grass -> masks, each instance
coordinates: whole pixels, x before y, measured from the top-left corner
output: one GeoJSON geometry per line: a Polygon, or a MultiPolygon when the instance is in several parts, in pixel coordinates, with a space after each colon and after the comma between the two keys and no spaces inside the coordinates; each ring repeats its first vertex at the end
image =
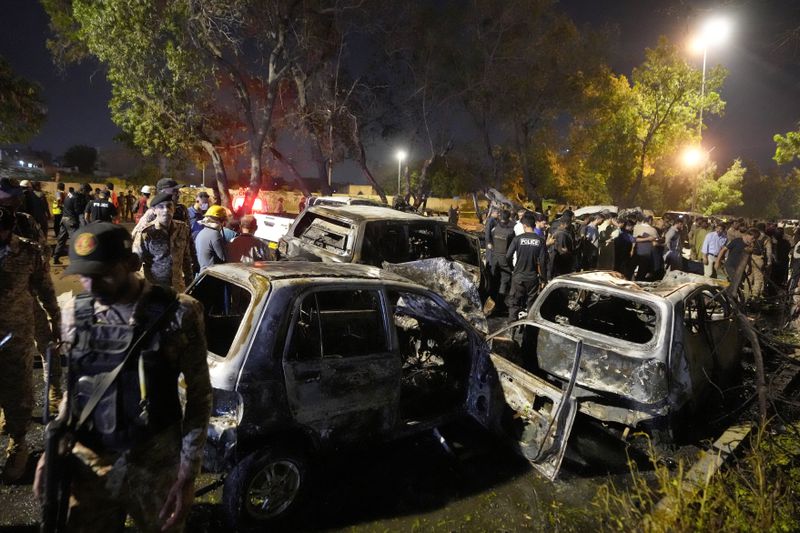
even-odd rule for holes
{"type": "Polygon", "coordinates": [[[723,469],[701,486],[693,486],[685,480],[689,466],[682,460],[670,469],[650,444],[649,450],[653,471],[642,472],[630,461],[630,483],[623,489],[608,481],[598,492],[592,503],[599,531],[643,531],[648,533],[710,531],[743,531],[782,532],[797,531],[800,525],[800,426],[794,426],[779,434],[773,434],[762,428],[756,432],[736,463],[723,469]],[[669,497],[674,504],[656,511],[656,505],[663,497],[669,497]]]}

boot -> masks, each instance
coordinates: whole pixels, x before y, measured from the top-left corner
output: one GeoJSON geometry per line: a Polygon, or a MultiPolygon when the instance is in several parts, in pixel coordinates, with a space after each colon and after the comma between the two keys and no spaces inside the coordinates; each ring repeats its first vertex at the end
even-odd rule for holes
{"type": "Polygon", "coordinates": [[[2,475],[0,478],[4,483],[12,483],[18,481],[24,474],[26,470],[29,457],[29,449],[24,437],[16,439],[12,438],[9,440],[8,455],[2,475]]]}

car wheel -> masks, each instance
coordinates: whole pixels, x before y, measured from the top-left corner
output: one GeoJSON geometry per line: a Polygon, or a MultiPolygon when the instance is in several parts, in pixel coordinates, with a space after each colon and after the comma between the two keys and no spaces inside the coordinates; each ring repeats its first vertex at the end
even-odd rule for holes
{"type": "Polygon", "coordinates": [[[236,465],[226,478],[223,489],[223,505],[227,520],[231,526],[237,529],[249,529],[255,526],[280,524],[298,508],[307,489],[308,479],[307,461],[302,453],[275,446],[249,455],[236,465]]]}

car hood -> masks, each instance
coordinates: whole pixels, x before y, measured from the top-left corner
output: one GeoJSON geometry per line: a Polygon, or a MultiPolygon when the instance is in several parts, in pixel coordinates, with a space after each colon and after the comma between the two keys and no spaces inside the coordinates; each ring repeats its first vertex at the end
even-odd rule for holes
{"type": "Polygon", "coordinates": [[[488,333],[488,325],[483,311],[474,273],[469,271],[465,266],[458,262],[439,257],[403,263],[393,264],[384,262],[382,268],[402,276],[423,286],[439,294],[449,303],[475,328],[483,334],[488,333]]]}

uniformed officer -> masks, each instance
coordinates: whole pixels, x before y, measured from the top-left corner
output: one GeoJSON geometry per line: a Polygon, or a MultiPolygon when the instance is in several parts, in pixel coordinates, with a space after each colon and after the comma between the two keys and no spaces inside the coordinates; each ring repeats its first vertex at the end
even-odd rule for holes
{"type": "Polygon", "coordinates": [[[144,275],[147,280],[153,283],[170,287],[182,293],[194,277],[192,259],[190,249],[192,244],[189,226],[184,222],[173,220],[174,206],[171,193],[162,192],[153,197],[149,205],[156,215],[155,220],[146,226],[134,237],[133,250],[140,258],[144,275]]]}
{"type": "MultiPolygon", "coordinates": [[[[44,270],[49,277],[49,265],[50,249],[47,244],[46,229],[41,227],[30,214],[18,210],[22,199],[22,188],[15,186],[12,180],[5,178],[0,181],[0,206],[4,206],[14,214],[14,222],[13,233],[18,236],[37,244],[42,256],[44,270]]],[[[45,357],[47,348],[53,337],[54,333],[58,334],[58,318],[52,316],[46,311],[47,307],[34,292],[32,305],[35,347],[34,352],[42,358],[43,367],[45,376],[51,370],[45,357]]],[[[60,385],[61,377],[61,368],[59,361],[52,369],[49,393],[50,402],[49,409],[54,415],[62,394],[60,385]]],[[[57,305],[53,304],[50,309],[58,310],[57,305]]]]}
{"type": "Polygon", "coordinates": [[[88,195],[92,187],[88,184],[83,184],[78,191],[68,194],[64,201],[61,224],[53,259],[54,264],[60,264],[60,258],[66,256],[68,252],[68,244],[71,240],[73,235],[85,222],[84,213],[89,200],[88,195]]]}
{"type": "Polygon", "coordinates": [[[508,296],[511,277],[511,262],[506,259],[506,252],[514,237],[514,230],[509,211],[503,210],[500,214],[497,222],[491,230],[492,252],[489,261],[490,284],[489,289],[489,295],[495,303],[494,311],[499,312],[505,311],[505,300],[508,296]]]}
{"type": "MultiPolygon", "coordinates": [[[[140,260],[132,251],[132,237],[122,226],[101,222],[85,226],[76,234],[70,249],[70,264],[65,273],[79,275],[86,292],[66,302],[62,309],[62,337],[68,347],[70,366],[70,391],[73,421],[85,415],[87,422],[75,430],[74,462],[67,529],[71,531],[122,531],[128,513],[141,531],[181,531],[194,494],[194,480],[200,468],[212,398],[206,357],[207,353],[202,305],[191,297],[151,283],[137,275],[140,260]],[[98,385],[111,368],[122,369],[104,393],[98,385]],[[185,383],[185,406],[181,409],[178,380],[181,374],[185,383]],[[93,395],[102,393],[94,409],[83,412],[93,395]]],[[[40,494],[45,457],[37,469],[34,491],[40,494]]]]}
{"type": "MultiPolygon", "coordinates": [[[[184,205],[179,203],[179,196],[180,186],[176,181],[170,178],[161,178],[156,185],[156,194],[167,193],[171,195],[174,207],[173,220],[184,222],[188,224],[191,222],[189,218],[188,208],[184,205]]],[[[152,207],[147,209],[137,223],[132,232],[134,238],[148,224],[154,221],[156,217],[156,214],[152,207]]]]}
{"type": "Polygon", "coordinates": [[[85,218],[87,223],[99,221],[110,222],[117,216],[117,209],[110,199],[108,189],[102,189],[97,194],[97,198],[87,204],[85,211],[85,218]]]}
{"type": "Polygon", "coordinates": [[[508,300],[509,316],[510,320],[517,320],[522,310],[529,309],[538,294],[545,270],[547,258],[546,244],[544,238],[533,230],[536,224],[543,224],[545,220],[543,215],[530,213],[523,216],[521,220],[524,232],[514,238],[506,253],[506,257],[509,265],[516,252],[516,262],[512,276],[508,300]]]}
{"type": "Polygon", "coordinates": [[[4,308],[0,316],[0,336],[5,337],[9,332],[14,336],[0,351],[0,406],[5,420],[4,429],[10,437],[7,449],[8,456],[2,475],[3,482],[17,481],[25,471],[29,453],[25,437],[32,414],[33,398],[33,367],[35,322],[33,308],[39,305],[36,298],[42,302],[52,318],[58,332],[59,311],[53,287],[39,244],[13,234],[16,218],[15,213],[8,206],[0,206],[0,295],[4,308]]]}

